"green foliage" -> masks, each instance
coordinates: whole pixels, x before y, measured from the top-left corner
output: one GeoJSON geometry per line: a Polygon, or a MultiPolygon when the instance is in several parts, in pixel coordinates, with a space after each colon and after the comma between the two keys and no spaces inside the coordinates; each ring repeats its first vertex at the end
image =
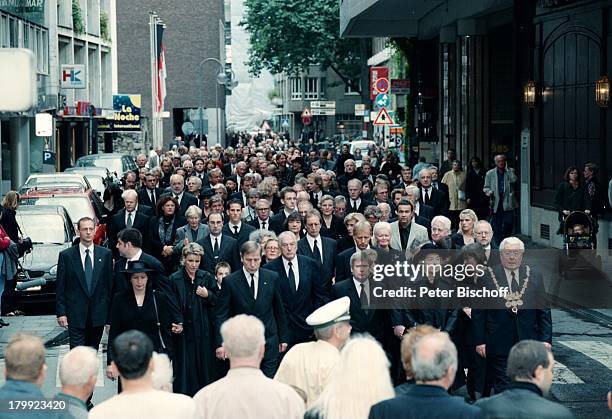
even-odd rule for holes
{"type": "Polygon", "coordinates": [[[72,0],[72,11],[73,27],[73,31],[77,34],[83,34],[85,31],[85,27],[81,10],[79,0],[72,0]]]}
{"type": "MultiPolygon", "coordinates": [[[[319,65],[324,69],[331,68],[347,83],[359,78],[361,63],[358,39],[341,39],[339,35],[339,0],[245,0],[245,17],[241,24],[250,35],[251,44],[248,64],[250,73],[256,77],[265,68],[275,74],[283,72],[294,75],[307,70],[310,65],[319,65]]],[[[357,90],[359,86],[353,86],[357,90]]]]}
{"type": "Polygon", "coordinates": [[[111,40],[109,26],[109,22],[108,15],[106,11],[101,11],[100,14],[100,31],[102,39],[106,41],[106,42],[110,42],[111,40]]]}

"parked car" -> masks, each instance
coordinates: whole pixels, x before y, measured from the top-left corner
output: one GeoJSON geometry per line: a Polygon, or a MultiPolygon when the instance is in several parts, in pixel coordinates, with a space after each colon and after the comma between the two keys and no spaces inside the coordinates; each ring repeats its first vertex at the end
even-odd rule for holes
{"type": "Polygon", "coordinates": [[[33,243],[33,248],[31,252],[25,254],[20,260],[23,270],[17,277],[17,303],[40,302],[51,302],[55,300],[57,267],[59,253],[71,246],[75,236],[74,224],[64,206],[54,205],[19,205],[16,214],[16,220],[24,236],[30,237],[33,243]]]}
{"type": "Polygon", "coordinates": [[[116,174],[116,176],[120,178],[127,170],[136,171],[137,167],[132,156],[116,153],[107,153],[103,154],[95,154],[79,157],[74,166],[81,167],[94,167],[105,168],[110,172],[116,174]]]}
{"type": "Polygon", "coordinates": [[[24,185],[19,188],[18,193],[21,195],[27,192],[28,190],[36,188],[40,189],[43,188],[47,189],[50,187],[55,187],[59,185],[66,184],[73,186],[76,184],[81,185],[85,190],[93,188],[89,182],[83,175],[76,173],[37,173],[29,176],[24,185]]]}
{"type": "Polygon", "coordinates": [[[95,223],[94,243],[100,245],[106,241],[106,218],[101,199],[93,189],[85,190],[74,188],[58,188],[51,190],[32,190],[21,197],[20,204],[25,205],[59,205],[65,207],[76,229],[76,225],[79,219],[83,217],[89,217],[93,219],[95,223]]]}
{"type": "Polygon", "coordinates": [[[109,186],[109,182],[116,182],[116,177],[110,172],[106,168],[92,167],[72,167],[64,170],[64,173],[74,173],[83,175],[89,182],[94,189],[95,189],[99,196],[103,196],[105,189],[109,186]]]}

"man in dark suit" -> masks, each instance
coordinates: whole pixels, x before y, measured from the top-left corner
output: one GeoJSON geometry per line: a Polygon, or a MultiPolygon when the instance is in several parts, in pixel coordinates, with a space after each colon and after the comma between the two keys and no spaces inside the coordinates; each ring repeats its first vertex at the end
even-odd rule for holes
{"type": "Polygon", "coordinates": [[[116,247],[117,243],[117,236],[120,231],[126,228],[133,228],[139,231],[146,241],[151,213],[150,207],[142,204],[138,206],[138,196],[135,190],[130,189],[123,192],[122,196],[124,203],[124,208],[112,217],[108,225],[109,229],[109,248],[112,250],[115,260],[118,256],[116,247]]]}
{"type": "Polygon", "coordinates": [[[289,214],[290,214],[296,210],[297,202],[297,194],[295,190],[291,187],[284,187],[280,192],[280,197],[284,208],[276,214],[270,219],[271,223],[272,229],[278,236],[284,229],[284,225],[285,221],[289,214]]]}
{"type": "Polygon", "coordinates": [[[170,179],[170,185],[171,191],[163,194],[163,196],[170,196],[174,197],[178,200],[179,204],[178,213],[184,217],[187,209],[192,205],[198,205],[198,199],[190,193],[184,190],[185,188],[185,182],[183,176],[178,174],[173,174],[170,179]]]}
{"type": "Polygon", "coordinates": [[[381,310],[370,308],[373,302],[373,289],[376,283],[370,279],[373,270],[376,257],[376,252],[370,248],[364,251],[359,251],[353,254],[350,259],[351,272],[350,278],[335,283],[332,289],[332,299],[337,299],[345,296],[349,297],[351,301],[350,308],[352,334],[363,333],[369,333],[382,344],[384,343],[384,323],[385,310],[381,310]]]}
{"type": "Polygon", "coordinates": [[[159,198],[163,193],[163,189],[156,187],[157,181],[157,177],[151,173],[150,173],[145,176],[145,182],[146,188],[141,188],[138,192],[138,201],[140,205],[145,205],[151,208],[154,214],[156,212],[156,203],[159,198]]]}
{"type": "Polygon", "coordinates": [[[249,225],[256,229],[271,230],[270,223],[270,214],[271,206],[269,201],[265,199],[258,199],[258,200],[255,206],[257,217],[248,223],[249,225]]]}
{"type": "Polygon", "coordinates": [[[524,245],[517,237],[509,237],[500,243],[500,256],[501,264],[489,270],[490,277],[485,285],[492,290],[506,287],[511,294],[492,303],[500,303],[493,309],[472,309],[473,334],[477,353],[486,360],[488,376],[492,381],[496,394],[502,391],[511,383],[506,371],[508,354],[513,345],[521,340],[528,339],[541,341],[550,350],[552,339],[552,326],[551,313],[545,302],[545,291],[541,274],[522,264],[524,245]]]}
{"type": "Polygon", "coordinates": [[[286,351],[289,335],[286,315],[280,289],[280,280],[278,274],[269,270],[260,268],[261,260],[261,248],[254,242],[248,241],[240,248],[241,258],[243,267],[225,278],[217,300],[216,321],[217,332],[216,337],[216,356],[220,359],[225,359],[220,332],[221,325],[229,318],[240,314],[253,315],[264,323],[266,342],[264,357],[261,363],[261,370],[267,377],[272,378],[277,370],[279,361],[279,353],[286,351]]]}
{"type": "Polygon", "coordinates": [[[58,261],[56,287],[56,311],[58,324],[62,327],[67,328],[69,333],[69,343],[71,348],[78,346],[90,346],[97,350],[102,336],[104,325],[108,323],[112,293],[112,253],[108,249],[93,244],[95,223],[90,217],[84,217],[79,220],[77,225],[80,243],[61,252],[58,261]]]}
{"type": "Polygon", "coordinates": [[[413,374],[417,384],[410,386],[406,392],[391,399],[385,400],[372,406],[368,419],[400,419],[425,418],[438,419],[455,418],[474,419],[482,417],[479,409],[464,402],[462,398],[449,395],[448,390],[453,383],[457,369],[457,350],[446,333],[436,332],[422,336],[417,340],[412,349],[412,364],[413,374]]]}
{"type": "Polygon", "coordinates": [[[215,266],[220,262],[226,262],[230,265],[232,272],[238,270],[240,266],[237,241],[231,237],[222,234],[223,226],[223,221],[222,214],[214,212],[208,215],[208,224],[210,233],[202,239],[196,242],[204,248],[204,254],[201,261],[200,269],[205,270],[214,275],[215,266]]]}
{"type": "Polygon", "coordinates": [[[372,205],[371,202],[366,200],[362,195],[362,182],[358,179],[351,179],[348,183],[348,188],[347,201],[346,212],[347,214],[355,212],[363,214],[365,209],[368,205],[372,205]]]}
{"type": "Polygon", "coordinates": [[[287,342],[289,350],[293,345],[313,340],[313,328],[306,323],[306,318],[316,309],[324,304],[326,300],[323,287],[323,282],[314,259],[301,255],[297,256],[297,241],[295,235],[290,232],[282,232],[278,238],[281,249],[281,256],[263,267],[279,274],[281,293],[288,321],[289,337],[287,342]]]}
{"type": "Polygon", "coordinates": [[[485,251],[485,258],[486,256],[485,265],[493,267],[500,264],[499,248],[493,239],[493,232],[491,224],[483,219],[475,223],[474,228],[475,239],[479,242],[485,251]]]}
{"type": "Polygon", "coordinates": [[[251,232],[255,231],[254,227],[246,223],[243,223],[241,218],[243,209],[242,201],[237,200],[233,200],[229,202],[227,210],[228,219],[228,223],[223,226],[222,234],[231,237],[237,241],[237,247],[240,248],[244,242],[248,241],[251,232]]]}
{"type": "Polygon", "coordinates": [[[350,261],[351,257],[355,252],[364,250],[369,248],[372,235],[372,228],[369,222],[365,221],[360,221],[353,228],[353,233],[352,237],[354,242],[354,246],[340,253],[337,258],[336,267],[336,283],[345,280],[351,276],[351,268],[350,261]]]}
{"type": "Polygon", "coordinates": [[[546,399],[553,381],[553,375],[554,357],[551,351],[541,342],[530,340],[523,340],[513,346],[508,357],[508,374],[512,380],[510,387],[499,395],[480,399],[476,404],[483,412],[485,417],[497,418],[508,417],[538,418],[542,417],[562,419],[571,419],[575,416],[564,406],[546,399]]]}
{"type": "MultiPolygon", "coordinates": [[[[432,178],[432,183],[431,183],[434,188],[444,192],[447,198],[449,197],[449,190],[448,185],[442,183],[439,179],[439,173],[437,167],[432,165],[429,168],[432,178]]],[[[441,177],[443,177],[444,173],[443,172],[440,176],[441,177]]]]}
{"type": "Polygon", "coordinates": [[[420,196],[419,203],[422,204],[428,205],[434,208],[434,216],[439,215],[446,215],[450,204],[447,195],[442,191],[433,187],[430,180],[432,179],[430,169],[423,169],[419,175],[420,189],[420,196]]]}
{"type": "Polygon", "coordinates": [[[315,260],[320,274],[323,281],[323,287],[327,297],[331,295],[332,280],[335,273],[336,241],[327,237],[320,236],[321,224],[321,216],[318,210],[313,209],[306,214],[305,221],[306,229],[307,233],[305,237],[298,241],[298,254],[306,256],[315,260]]]}

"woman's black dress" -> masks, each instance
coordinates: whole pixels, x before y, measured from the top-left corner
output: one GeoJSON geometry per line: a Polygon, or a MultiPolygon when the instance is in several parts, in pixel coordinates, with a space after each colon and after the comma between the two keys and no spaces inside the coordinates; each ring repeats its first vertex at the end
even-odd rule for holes
{"type": "Polygon", "coordinates": [[[183,315],[183,332],[175,336],[174,349],[174,392],[192,396],[203,387],[211,383],[217,378],[215,372],[214,323],[213,309],[215,305],[218,287],[212,275],[206,271],[198,270],[193,283],[183,268],[170,276],[170,280],[177,296],[179,308],[183,315]],[[198,286],[205,287],[209,293],[207,298],[202,298],[195,293],[198,286]]]}

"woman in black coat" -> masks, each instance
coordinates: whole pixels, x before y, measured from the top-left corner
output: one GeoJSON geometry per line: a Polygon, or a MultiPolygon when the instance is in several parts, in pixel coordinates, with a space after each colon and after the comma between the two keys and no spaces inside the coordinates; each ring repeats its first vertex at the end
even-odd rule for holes
{"type": "Polygon", "coordinates": [[[169,196],[164,196],[157,202],[157,216],[151,218],[149,226],[149,239],[150,237],[149,249],[150,253],[160,261],[166,267],[169,272],[174,271],[178,261],[173,256],[173,248],[176,236],[177,229],[187,224],[185,217],[181,216],[178,211],[179,205],[176,198],[169,196]]]}
{"type": "Polygon", "coordinates": [[[570,166],[566,171],[564,175],[564,180],[558,185],[555,201],[555,206],[558,212],[558,217],[560,224],[557,234],[564,234],[563,227],[565,218],[573,211],[583,211],[590,212],[591,206],[591,200],[586,190],[582,181],[579,169],[575,166],[570,166]]]}
{"type": "MultiPolygon", "coordinates": [[[[153,343],[155,352],[166,353],[172,359],[172,332],[180,333],[181,327],[171,322],[169,303],[165,294],[153,290],[150,275],[154,275],[154,270],[149,268],[143,261],[129,261],[126,269],[121,272],[125,274],[125,280],[132,284],[128,288],[115,294],[111,307],[110,326],[108,344],[111,349],[113,340],[122,333],[129,330],[139,330],[148,336],[153,343]]],[[[118,371],[112,362],[113,354],[110,349],[107,353],[107,376],[113,380],[118,378],[118,371]]]]}
{"type": "Polygon", "coordinates": [[[198,269],[204,250],[198,243],[190,243],[182,249],[183,267],[169,277],[183,318],[183,330],[181,334],[175,336],[174,349],[174,392],[193,396],[196,392],[216,379],[215,352],[214,318],[213,311],[216,302],[218,287],[212,274],[198,269]]]}
{"type": "Polygon", "coordinates": [[[473,157],[470,161],[470,166],[466,176],[465,191],[468,208],[473,210],[479,219],[486,219],[489,215],[490,199],[484,194],[483,190],[486,172],[479,157],[473,157]]]}
{"type": "MultiPolygon", "coordinates": [[[[19,235],[19,227],[16,218],[16,211],[19,205],[19,194],[14,191],[8,191],[2,202],[2,206],[0,209],[0,224],[12,242],[17,243],[20,252],[20,256],[24,256],[19,235]]],[[[6,282],[4,287],[4,291],[1,296],[2,302],[2,309],[8,317],[25,314],[17,309],[16,302],[17,297],[15,289],[16,283],[16,277],[12,278],[6,278],[6,282]]],[[[0,326],[4,327],[10,324],[0,318],[0,326]]]]}
{"type": "Polygon", "coordinates": [[[337,240],[347,235],[346,227],[344,224],[342,219],[334,215],[334,198],[330,195],[323,195],[320,200],[319,207],[322,216],[320,232],[321,236],[328,237],[337,240]]]}

